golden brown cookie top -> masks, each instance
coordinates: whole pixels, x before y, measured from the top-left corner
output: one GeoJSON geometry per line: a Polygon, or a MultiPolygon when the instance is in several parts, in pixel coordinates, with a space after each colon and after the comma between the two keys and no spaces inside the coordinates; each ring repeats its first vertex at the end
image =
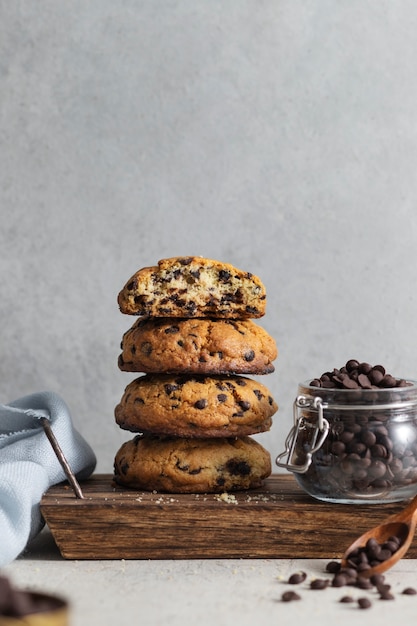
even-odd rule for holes
{"type": "Polygon", "coordinates": [[[221,492],[248,489],[261,486],[262,482],[271,472],[271,461],[269,453],[257,442],[249,437],[212,439],[208,438],[198,440],[194,439],[157,437],[151,435],[137,437],[123,444],[115,456],[114,469],[115,483],[132,488],[165,492],[188,493],[221,492]]]}
{"type": "Polygon", "coordinates": [[[119,357],[119,368],[124,371],[153,373],[228,374],[232,373],[262,375],[274,372],[273,362],[277,356],[277,348],[274,339],[260,326],[251,320],[212,319],[208,318],[152,318],[146,317],[137,319],[131,328],[124,334],[121,344],[122,352],[119,357]]]}
{"type": "Polygon", "coordinates": [[[243,271],[230,264],[197,256],[184,256],[160,260],[157,266],[145,267],[137,271],[127,282],[118,295],[118,303],[122,313],[133,315],[146,315],[158,317],[183,317],[190,318],[199,317],[232,318],[241,319],[262,317],[265,313],[266,303],[266,290],[261,280],[252,273],[243,271]]]}
{"type": "Polygon", "coordinates": [[[263,432],[270,428],[272,417],[278,409],[277,405],[266,386],[257,381],[241,376],[202,376],[147,374],[136,379],[128,384],[119,404],[115,408],[116,421],[121,428],[135,432],[152,432],[185,437],[226,436],[238,436],[263,432]]]}

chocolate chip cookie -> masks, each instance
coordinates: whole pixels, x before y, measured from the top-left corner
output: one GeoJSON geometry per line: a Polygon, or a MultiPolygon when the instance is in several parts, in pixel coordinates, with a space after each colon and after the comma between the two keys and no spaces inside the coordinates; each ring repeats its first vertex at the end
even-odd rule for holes
{"type": "Polygon", "coordinates": [[[116,483],[126,487],[144,490],[174,493],[216,493],[229,491],[244,490],[261,486],[262,482],[271,472],[271,461],[269,453],[257,442],[249,437],[212,439],[181,439],[139,435],[132,440],[124,443],[116,454],[114,464],[114,479],[116,483]]]}
{"type": "Polygon", "coordinates": [[[157,317],[204,317],[244,319],[261,317],[265,314],[266,300],[266,289],[258,277],[226,263],[194,256],[168,258],[160,261],[157,266],[141,268],[129,280],[118,295],[118,304],[122,313],[133,315],[145,315],[157,317]]]}
{"type": "Polygon", "coordinates": [[[217,437],[249,435],[269,430],[272,422],[271,418],[278,408],[268,389],[257,381],[241,376],[200,376],[147,374],[134,380],[127,386],[119,404],[115,408],[116,423],[123,429],[133,432],[164,434],[182,437],[217,437]]]}
{"type": "Polygon", "coordinates": [[[277,357],[277,348],[274,339],[261,327],[251,320],[243,320],[160,318],[139,318],[123,336],[118,364],[121,370],[133,372],[158,373],[227,374],[231,373],[260,375],[274,372],[273,360],[277,357]]]}

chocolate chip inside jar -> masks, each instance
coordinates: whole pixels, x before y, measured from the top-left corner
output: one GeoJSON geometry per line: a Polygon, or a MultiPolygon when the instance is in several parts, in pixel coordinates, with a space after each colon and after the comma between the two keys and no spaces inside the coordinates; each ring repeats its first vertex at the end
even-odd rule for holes
{"type": "Polygon", "coordinates": [[[377,365],[373,366],[365,362],[360,362],[354,359],[350,359],[346,364],[339,369],[335,368],[331,371],[324,372],[319,378],[313,379],[310,383],[311,386],[320,387],[327,389],[377,389],[381,388],[385,389],[399,387],[411,386],[411,383],[403,379],[396,378],[390,374],[386,373],[385,367],[381,365],[377,365]]]}
{"type": "Polygon", "coordinates": [[[417,386],[414,382],[388,374],[383,365],[373,365],[350,358],[343,367],[327,371],[298,388],[305,405],[300,408],[302,423],[295,444],[295,457],[302,460],[307,458],[317,434],[318,410],[313,401],[321,400],[323,415],[329,426],[327,435],[321,446],[313,454],[307,472],[296,474],[297,480],[306,491],[320,499],[338,502],[354,503],[358,501],[381,502],[401,500],[413,495],[417,478],[417,386]]]}

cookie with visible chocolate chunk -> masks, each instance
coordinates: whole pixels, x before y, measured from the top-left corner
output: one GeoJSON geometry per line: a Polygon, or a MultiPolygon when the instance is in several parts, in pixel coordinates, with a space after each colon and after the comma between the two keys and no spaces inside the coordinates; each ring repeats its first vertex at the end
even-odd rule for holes
{"type": "Polygon", "coordinates": [[[116,454],[114,464],[114,479],[117,484],[130,488],[152,491],[175,493],[216,493],[228,491],[244,490],[261,487],[263,480],[271,474],[271,461],[269,453],[257,442],[249,437],[237,438],[204,439],[170,438],[140,435],[122,445],[116,454]]]}
{"type": "Polygon", "coordinates": [[[195,256],[186,256],[160,260],[157,266],[141,268],[129,280],[118,295],[118,304],[122,313],[133,315],[143,315],[157,317],[204,317],[244,319],[261,317],[265,314],[266,300],[266,290],[260,279],[249,272],[242,271],[230,264],[195,256]]]}
{"type": "Polygon", "coordinates": [[[275,341],[264,329],[251,320],[244,320],[160,318],[139,318],[123,336],[118,364],[121,371],[155,373],[229,374],[227,373],[260,375],[274,372],[273,360],[277,357],[277,349],[275,341]]]}
{"type": "Polygon", "coordinates": [[[257,381],[241,376],[203,376],[147,374],[134,380],[128,384],[119,404],[115,408],[116,423],[123,429],[133,432],[162,434],[183,437],[216,437],[249,435],[269,430],[272,422],[272,416],[278,408],[268,389],[257,381]]]}

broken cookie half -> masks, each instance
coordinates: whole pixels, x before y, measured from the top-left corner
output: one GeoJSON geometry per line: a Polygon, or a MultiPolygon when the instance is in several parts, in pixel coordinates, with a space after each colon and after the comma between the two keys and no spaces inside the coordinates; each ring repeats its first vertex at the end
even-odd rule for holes
{"type": "Polygon", "coordinates": [[[242,271],[230,264],[195,256],[175,257],[159,261],[157,266],[141,268],[129,280],[117,296],[120,312],[131,315],[143,315],[157,317],[182,317],[186,318],[201,317],[238,319],[259,318],[265,314],[266,302],[266,291],[261,279],[249,272],[242,271]]]}

